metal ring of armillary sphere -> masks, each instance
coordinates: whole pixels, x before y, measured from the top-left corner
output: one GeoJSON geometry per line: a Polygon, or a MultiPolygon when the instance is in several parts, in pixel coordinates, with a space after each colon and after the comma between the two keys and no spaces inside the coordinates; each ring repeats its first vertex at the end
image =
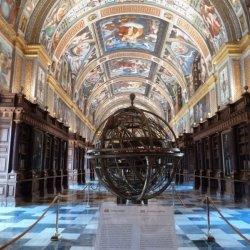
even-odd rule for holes
{"type": "Polygon", "coordinates": [[[95,134],[93,140],[95,143],[95,149],[87,150],[87,158],[93,162],[97,176],[106,188],[119,197],[137,202],[150,199],[160,194],[170,185],[176,169],[183,155],[175,145],[176,136],[168,123],[154,113],[134,107],[135,94],[130,94],[131,106],[126,108],[120,109],[108,118],[100,125],[95,134]]]}

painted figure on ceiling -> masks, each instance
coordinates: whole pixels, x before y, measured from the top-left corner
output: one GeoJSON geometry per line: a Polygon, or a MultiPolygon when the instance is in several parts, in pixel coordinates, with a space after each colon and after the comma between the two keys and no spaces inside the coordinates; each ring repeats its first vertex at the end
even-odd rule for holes
{"type": "Polygon", "coordinates": [[[109,68],[111,73],[111,77],[114,77],[122,75],[128,76],[133,75],[139,75],[144,77],[148,77],[149,75],[150,70],[151,66],[151,62],[149,61],[144,60],[140,59],[133,59],[123,58],[121,59],[116,59],[109,62],[109,68]]]}
{"type": "Polygon", "coordinates": [[[198,52],[189,45],[181,42],[174,42],[171,44],[171,48],[174,53],[176,56],[182,69],[185,76],[187,76],[191,74],[193,61],[196,56],[198,52]]]}
{"type": "Polygon", "coordinates": [[[96,110],[98,106],[99,104],[100,106],[100,103],[105,101],[105,98],[106,100],[109,96],[109,93],[105,87],[93,101],[92,101],[88,111],[86,112],[89,114],[93,114],[96,110]]]}
{"type": "Polygon", "coordinates": [[[21,1],[19,0],[18,1],[12,0],[0,0],[0,15],[2,15],[6,21],[12,25],[16,24],[15,23],[18,12],[18,11],[20,4],[21,1]]]}
{"type": "Polygon", "coordinates": [[[161,78],[164,83],[168,83],[174,80],[174,76],[166,69],[167,68],[161,67],[159,71],[160,78],[161,78]]]}
{"type": "Polygon", "coordinates": [[[212,38],[214,38],[220,34],[221,30],[221,24],[219,19],[215,11],[215,7],[207,0],[202,0],[200,4],[200,9],[202,17],[209,29],[212,38]]]}
{"type": "Polygon", "coordinates": [[[179,27],[174,26],[172,30],[171,31],[170,38],[174,38],[184,42],[186,43],[193,44],[193,43],[190,38],[185,32],[178,28],[179,27]]]}
{"type": "Polygon", "coordinates": [[[141,49],[145,49],[150,51],[154,50],[157,39],[157,36],[159,29],[160,22],[158,20],[150,19],[144,17],[124,16],[118,16],[120,17],[111,18],[102,22],[100,25],[104,47],[106,51],[110,51],[118,49],[130,48],[141,49]]]}
{"type": "Polygon", "coordinates": [[[232,5],[235,10],[236,14],[242,7],[241,6],[241,4],[240,0],[230,0],[230,1],[232,5]]]}
{"type": "Polygon", "coordinates": [[[47,48],[51,49],[55,48],[57,44],[59,39],[57,33],[55,33],[55,31],[58,25],[62,20],[67,13],[69,3],[63,3],[59,8],[55,8],[50,15],[51,19],[48,20],[43,30],[42,31],[42,41],[47,48]],[[52,42],[52,38],[53,36],[53,40],[52,42]]]}
{"type": "Polygon", "coordinates": [[[90,95],[92,91],[96,84],[99,84],[97,83],[101,82],[102,76],[102,70],[100,66],[99,66],[95,68],[88,73],[82,87],[84,99],[87,99],[90,95]]]}
{"type": "Polygon", "coordinates": [[[39,0],[27,0],[25,4],[25,8],[24,9],[21,17],[21,21],[19,25],[19,30],[20,28],[21,32],[25,33],[28,23],[29,19],[33,12],[39,0]]]}
{"type": "Polygon", "coordinates": [[[118,83],[114,83],[113,86],[114,94],[124,93],[127,92],[133,92],[143,94],[145,94],[146,89],[146,85],[140,82],[116,82],[118,83]]]}
{"type": "Polygon", "coordinates": [[[65,54],[65,55],[73,73],[73,74],[77,75],[78,72],[81,67],[85,65],[86,62],[88,62],[95,57],[95,50],[94,46],[95,42],[91,34],[88,29],[81,32],[75,37],[71,42],[65,54]]]}

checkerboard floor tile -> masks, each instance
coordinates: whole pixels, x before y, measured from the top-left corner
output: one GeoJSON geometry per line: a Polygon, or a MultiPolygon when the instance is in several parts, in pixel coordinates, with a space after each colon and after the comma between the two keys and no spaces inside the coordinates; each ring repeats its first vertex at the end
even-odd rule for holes
{"type": "MultiPolygon", "coordinates": [[[[74,194],[72,199],[65,201],[60,205],[59,216],[59,228],[60,238],[59,242],[52,242],[51,239],[55,232],[56,208],[51,208],[46,216],[27,234],[7,249],[31,250],[33,249],[46,250],[94,250],[94,244],[98,227],[99,209],[102,202],[115,202],[115,198],[103,189],[97,190],[90,190],[90,201],[88,204],[87,199],[86,191],[82,191],[84,187],[75,185],[68,192],[74,194]]],[[[178,238],[179,250],[205,249],[250,250],[250,246],[225,223],[213,209],[211,211],[211,234],[215,237],[215,242],[209,243],[206,240],[207,226],[206,207],[203,201],[203,197],[200,193],[193,191],[192,183],[176,187],[180,198],[186,206],[182,206],[180,199],[176,197],[174,202],[175,210],[176,233],[178,238]]],[[[8,206],[0,207],[0,245],[2,245],[13,237],[22,232],[34,222],[42,213],[46,209],[48,204],[25,204],[15,207],[6,205],[8,206]]],[[[225,217],[247,237],[250,239],[250,209],[243,205],[232,203],[227,199],[221,199],[217,197],[213,197],[217,205],[225,217]]],[[[157,198],[150,200],[149,204],[160,204],[166,206],[173,206],[173,201],[171,194],[171,190],[167,190],[164,194],[157,198]]]]}

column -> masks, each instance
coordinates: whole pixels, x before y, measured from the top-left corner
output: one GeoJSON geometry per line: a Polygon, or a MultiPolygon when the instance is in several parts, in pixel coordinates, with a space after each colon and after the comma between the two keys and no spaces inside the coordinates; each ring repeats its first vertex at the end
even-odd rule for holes
{"type": "Polygon", "coordinates": [[[19,168],[19,163],[20,165],[19,158],[19,154],[20,136],[20,121],[18,120],[13,122],[14,126],[14,133],[13,142],[12,161],[12,168],[11,172],[14,173],[18,173],[20,169],[19,168]]]}

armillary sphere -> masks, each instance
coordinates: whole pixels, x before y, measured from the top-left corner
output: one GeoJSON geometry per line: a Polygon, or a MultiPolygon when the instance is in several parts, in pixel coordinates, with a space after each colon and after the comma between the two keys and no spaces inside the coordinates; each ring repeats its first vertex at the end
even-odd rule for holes
{"type": "Polygon", "coordinates": [[[176,136],[169,124],[157,115],[146,110],[140,109],[134,106],[135,94],[130,94],[131,106],[126,108],[120,109],[108,118],[100,125],[95,134],[93,140],[96,149],[87,150],[87,158],[93,162],[97,176],[104,186],[117,196],[122,199],[130,200],[135,203],[155,197],[164,191],[170,184],[173,178],[176,169],[183,155],[175,145],[176,136]]]}

